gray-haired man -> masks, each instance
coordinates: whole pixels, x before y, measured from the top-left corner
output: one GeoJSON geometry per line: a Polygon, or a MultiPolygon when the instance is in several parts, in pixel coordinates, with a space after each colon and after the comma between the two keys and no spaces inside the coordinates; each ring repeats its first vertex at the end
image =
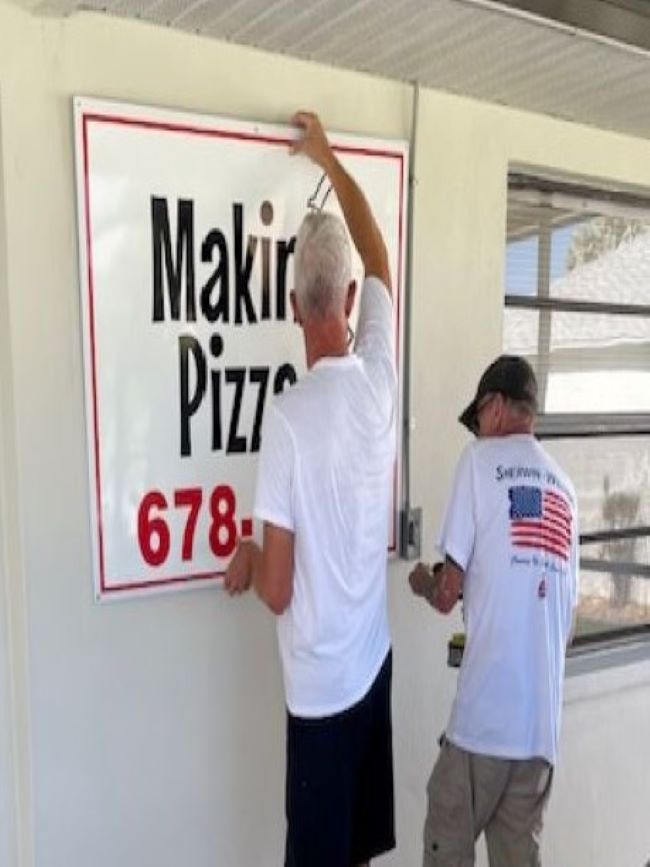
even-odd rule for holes
{"type": "Polygon", "coordinates": [[[362,192],[334,155],[316,115],[300,111],[293,120],[302,132],[292,149],[309,157],[327,173],[366,271],[354,350],[348,353],[347,332],[356,291],[350,272],[350,250],[344,225],[336,216],[324,213],[307,215],[298,234],[295,255],[295,289],[291,297],[295,319],[303,329],[308,372],[292,389],[276,398],[266,411],[254,514],[265,524],[262,550],[250,541],[241,543],[225,577],[226,589],[235,594],[252,585],[276,616],[288,711],[286,804],[287,822],[286,867],[345,867],[368,864],[371,858],[394,847],[393,784],[390,703],[391,660],[386,599],[386,557],[391,479],[394,464],[397,386],[389,268],[385,244],[362,192]]]}
{"type": "Polygon", "coordinates": [[[479,440],[468,445],[460,457],[438,544],[445,562],[432,571],[419,563],[409,577],[413,591],[442,613],[449,613],[463,591],[466,641],[453,710],[428,787],[428,808],[424,834],[424,867],[472,867],[475,839],[485,831],[490,867],[539,867],[543,813],[549,796],[558,745],[565,653],[577,600],[578,550],[576,495],[571,481],[533,436],[537,404],[537,385],[534,372],[524,358],[501,355],[483,372],[476,395],[459,419],[479,440]]]}

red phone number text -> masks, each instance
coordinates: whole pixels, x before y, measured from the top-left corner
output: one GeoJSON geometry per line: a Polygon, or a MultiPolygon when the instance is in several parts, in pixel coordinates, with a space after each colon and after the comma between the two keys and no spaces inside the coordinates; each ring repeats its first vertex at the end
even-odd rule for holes
{"type": "MultiPolygon", "coordinates": [[[[172,535],[166,514],[170,508],[186,510],[186,519],[182,534],[181,555],[183,561],[192,561],[198,518],[204,505],[203,490],[197,487],[174,490],[170,503],[164,493],[159,490],[152,490],[143,497],[138,510],[138,543],[143,559],[148,565],[156,567],[163,565],[169,556],[172,544],[172,535]]],[[[252,535],[252,521],[246,517],[238,527],[236,516],[236,498],[233,488],[227,485],[217,485],[211,492],[207,503],[210,519],[208,534],[208,543],[215,557],[224,558],[233,555],[239,534],[244,537],[252,535]]]]}

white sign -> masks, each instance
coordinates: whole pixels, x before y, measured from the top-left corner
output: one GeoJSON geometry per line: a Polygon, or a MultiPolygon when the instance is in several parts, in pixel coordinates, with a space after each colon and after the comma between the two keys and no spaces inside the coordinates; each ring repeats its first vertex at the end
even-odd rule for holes
{"type": "MultiPolygon", "coordinates": [[[[91,513],[96,596],[101,599],[219,581],[239,536],[250,536],[256,466],[264,408],[273,395],[290,386],[305,370],[302,332],[293,324],[288,294],[292,287],[294,237],[311,196],[333,211],[339,207],[325,180],[317,192],[321,172],[306,159],[288,154],[293,129],[79,98],[75,102],[80,254],[91,513]]],[[[395,323],[401,384],[402,315],[407,181],[407,144],[332,135],[334,149],[365,191],[386,240],[395,287],[395,323]]],[[[389,550],[398,547],[399,461],[395,469],[389,550]]]]}

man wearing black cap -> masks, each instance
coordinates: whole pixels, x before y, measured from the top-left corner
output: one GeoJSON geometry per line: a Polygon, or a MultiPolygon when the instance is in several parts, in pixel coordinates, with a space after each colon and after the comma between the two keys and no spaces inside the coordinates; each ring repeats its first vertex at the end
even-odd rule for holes
{"type": "Polygon", "coordinates": [[[469,867],[474,864],[474,844],[481,832],[485,832],[490,867],[537,867],[541,865],[539,847],[544,809],[548,800],[557,753],[565,653],[570,637],[577,598],[578,548],[576,497],[572,483],[533,436],[538,390],[533,370],[522,357],[501,356],[484,371],[474,399],[459,419],[478,439],[466,447],[459,462],[437,545],[445,561],[431,570],[420,562],[408,577],[413,591],[443,613],[451,611],[462,592],[466,639],[453,709],[427,789],[428,807],[424,833],[424,867],[469,867]]]}

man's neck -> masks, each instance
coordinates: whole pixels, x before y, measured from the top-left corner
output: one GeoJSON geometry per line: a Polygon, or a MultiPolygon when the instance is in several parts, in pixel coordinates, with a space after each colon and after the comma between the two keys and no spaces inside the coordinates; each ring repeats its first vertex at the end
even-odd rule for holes
{"type": "Polygon", "coordinates": [[[304,323],[303,327],[306,351],[306,361],[309,370],[320,359],[330,357],[342,357],[347,355],[347,325],[345,321],[335,318],[330,319],[319,319],[304,323]]]}
{"type": "Polygon", "coordinates": [[[519,423],[514,423],[507,425],[500,433],[501,436],[507,436],[517,434],[525,434],[532,435],[534,431],[532,427],[534,426],[527,422],[519,423]]]}

